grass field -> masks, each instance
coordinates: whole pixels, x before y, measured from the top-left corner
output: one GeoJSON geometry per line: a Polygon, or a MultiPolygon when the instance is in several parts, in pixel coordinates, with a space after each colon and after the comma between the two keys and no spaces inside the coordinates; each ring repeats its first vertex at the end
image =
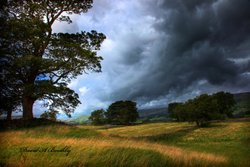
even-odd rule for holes
{"type": "Polygon", "coordinates": [[[196,128],[193,124],[183,123],[158,123],[144,124],[132,126],[116,127],[94,126],[80,126],[52,125],[21,129],[4,131],[0,132],[0,166],[69,166],[105,166],[109,167],[122,166],[126,167],[129,166],[146,167],[156,166],[234,166],[245,167],[250,166],[249,160],[250,158],[250,122],[233,122],[226,122],[214,123],[210,128],[196,128]]]}

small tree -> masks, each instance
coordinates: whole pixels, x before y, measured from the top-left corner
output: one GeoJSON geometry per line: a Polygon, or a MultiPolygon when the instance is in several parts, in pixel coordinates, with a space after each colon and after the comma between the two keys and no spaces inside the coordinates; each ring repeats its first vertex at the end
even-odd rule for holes
{"type": "Polygon", "coordinates": [[[105,124],[106,122],[105,111],[102,109],[98,110],[96,110],[92,112],[90,118],[89,116],[89,120],[93,121],[92,122],[92,124],[97,125],[105,124]]]}
{"type": "Polygon", "coordinates": [[[121,124],[126,125],[136,121],[139,116],[138,111],[137,113],[136,103],[132,101],[119,101],[112,103],[109,107],[106,114],[108,122],[112,124],[121,124]]]}

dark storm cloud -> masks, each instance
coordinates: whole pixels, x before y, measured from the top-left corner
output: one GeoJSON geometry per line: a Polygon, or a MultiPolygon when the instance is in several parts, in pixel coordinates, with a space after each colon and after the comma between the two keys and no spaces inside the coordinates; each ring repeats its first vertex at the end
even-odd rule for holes
{"type": "Polygon", "coordinates": [[[133,47],[133,43],[129,51],[123,53],[125,57],[122,61],[123,65],[133,64],[140,61],[140,58],[145,59],[143,63],[133,66],[134,71],[131,75],[129,84],[122,84],[114,89],[111,99],[122,99],[126,98],[135,100],[142,99],[145,101],[160,98],[171,92],[186,93],[190,90],[190,87],[199,86],[200,81],[205,81],[208,89],[201,88],[202,91],[208,91],[210,87],[217,87],[220,89],[238,91],[250,91],[250,73],[250,13],[250,0],[201,0],[168,0],[148,1],[141,3],[145,16],[152,16],[155,20],[152,26],[157,34],[160,34],[159,38],[145,46],[150,47],[148,53],[142,52],[145,47],[133,47]],[[136,74],[140,71],[140,75],[136,74]]]}

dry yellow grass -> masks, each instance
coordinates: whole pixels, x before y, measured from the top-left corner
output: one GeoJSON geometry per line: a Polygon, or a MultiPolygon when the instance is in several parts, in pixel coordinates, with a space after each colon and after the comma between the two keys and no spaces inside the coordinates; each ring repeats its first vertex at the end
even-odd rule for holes
{"type": "Polygon", "coordinates": [[[105,139],[82,139],[72,138],[60,139],[48,137],[36,138],[31,138],[31,137],[20,139],[21,136],[25,135],[25,132],[6,132],[0,134],[0,137],[3,139],[0,144],[4,144],[6,147],[21,146],[36,146],[45,144],[58,145],[66,145],[71,146],[75,150],[73,154],[76,156],[80,153],[81,149],[92,147],[90,148],[99,148],[97,149],[110,147],[125,148],[134,148],[139,149],[150,150],[158,152],[164,155],[169,157],[178,164],[183,164],[186,166],[190,166],[195,161],[204,161],[208,163],[219,164],[223,164],[227,163],[227,159],[225,157],[206,153],[202,153],[194,151],[186,150],[177,147],[148,142],[129,139],[122,140],[115,138],[110,137],[105,139]]]}
{"type": "Polygon", "coordinates": [[[193,128],[193,126],[192,124],[184,123],[152,123],[148,124],[145,124],[133,126],[120,127],[107,129],[99,129],[97,130],[103,134],[103,135],[108,136],[117,135],[123,137],[144,137],[148,136],[157,135],[176,132],[180,130],[186,129],[193,128]]]}

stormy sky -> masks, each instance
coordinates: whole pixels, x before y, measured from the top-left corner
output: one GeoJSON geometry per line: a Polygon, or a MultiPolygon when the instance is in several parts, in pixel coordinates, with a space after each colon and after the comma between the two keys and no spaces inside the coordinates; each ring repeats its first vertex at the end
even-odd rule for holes
{"type": "Polygon", "coordinates": [[[71,16],[73,24],[60,23],[56,23],[53,28],[53,32],[68,32],[73,33],[81,31],[89,31],[93,29],[105,34],[107,38],[98,54],[104,58],[102,62],[102,73],[91,73],[80,76],[69,84],[69,87],[75,90],[79,95],[82,103],[76,110],[75,115],[84,115],[88,114],[95,109],[105,108],[113,102],[117,100],[133,100],[137,102],[139,108],[166,107],[169,102],[185,100],[203,93],[211,93],[222,90],[234,93],[250,91],[250,0],[95,0],[92,8],[86,14],[71,16]]]}

